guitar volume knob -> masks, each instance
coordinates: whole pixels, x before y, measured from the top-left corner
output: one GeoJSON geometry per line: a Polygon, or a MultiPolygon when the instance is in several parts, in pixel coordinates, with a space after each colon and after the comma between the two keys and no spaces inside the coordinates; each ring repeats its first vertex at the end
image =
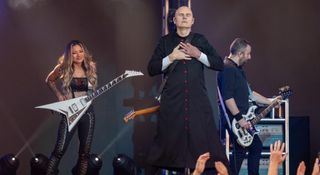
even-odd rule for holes
{"type": "Polygon", "coordinates": [[[237,124],[235,125],[238,130],[240,127],[239,123],[235,123],[237,124]]]}

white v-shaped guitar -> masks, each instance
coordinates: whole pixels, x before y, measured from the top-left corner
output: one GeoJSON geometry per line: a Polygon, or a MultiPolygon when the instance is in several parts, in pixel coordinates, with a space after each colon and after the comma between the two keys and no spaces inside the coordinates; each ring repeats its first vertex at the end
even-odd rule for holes
{"type": "Polygon", "coordinates": [[[142,74],[144,73],[137,71],[130,71],[126,70],[125,73],[114,79],[107,84],[96,90],[91,94],[86,96],[79,97],[59,102],[52,103],[45,105],[35,107],[35,108],[39,108],[52,110],[60,113],[66,116],[67,119],[68,129],[70,132],[72,129],[80,119],[82,116],[84,114],[91,104],[93,100],[103,93],[107,91],[114,86],[123,80],[129,77],[138,76],[144,75],[142,74]]]}

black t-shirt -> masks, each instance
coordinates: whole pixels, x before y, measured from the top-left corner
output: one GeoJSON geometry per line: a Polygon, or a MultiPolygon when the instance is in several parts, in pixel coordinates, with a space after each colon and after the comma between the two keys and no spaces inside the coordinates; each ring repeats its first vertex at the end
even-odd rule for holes
{"type": "MultiPolygon", "coordinates": [[[[224,62],[224,70],[218,73],[218,83],[221,93],[223,100],[225,101],[233,97],[235,101],[237,106],[240,111],[241,114],[245,114],[247,111],[249,107],[249,94],[248,83],[246,78],[245,73],[241,66],[239,66],[230,59],[226,58],[224,62]]],[[[228,109],[227,108],[228,115],[232,117],[232,115],[228,109]]]]}

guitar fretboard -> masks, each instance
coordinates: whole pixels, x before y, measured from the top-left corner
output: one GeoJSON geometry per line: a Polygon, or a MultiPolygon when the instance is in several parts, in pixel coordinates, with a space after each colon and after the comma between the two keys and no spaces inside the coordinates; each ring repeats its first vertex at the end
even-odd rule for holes
{"type": "Polygon", "coordinates": [[[111,81],[105,85],[95,91],[91,94],[86,97],[85,99],[87,102],[92,100],[96,98],[100,95],[107,91],[114,86],[126,78],[128,74],[125,73],[121,75],[111,81]]]}
{"type": "Polygon", "coordinates": [[[251,123],[251,124],[255,125],[257,123],[269,113],[272,109],[273,108],[276,106],[277,106],[277,102],[275,99],[267,108],[263,110],[260,114],[250,121],[251,123]]]}

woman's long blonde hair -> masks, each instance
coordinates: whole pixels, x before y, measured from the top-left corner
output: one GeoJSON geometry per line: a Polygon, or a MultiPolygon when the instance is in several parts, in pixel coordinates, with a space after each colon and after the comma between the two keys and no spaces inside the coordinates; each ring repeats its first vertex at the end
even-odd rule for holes
{"type": "Polygon", "coordinates": [[[65,48],[65,50],[63,56],[59,58],[58,64],[62,65],[61,66],[60,68],[62,83],[62,88],[65,93],[69,93],[70,91],[70,84],[73,77],[74,69],[73,64],[72,51],[72,47],[76,45],[79,45],[84,51],[84,60],[82,66],[84,70],[90,84],[91,84],[94,90],[97,86],[96,64],[93,60],[92,56],[83,42],[77,40],[73,40],[67,44],[65,48]]]}

